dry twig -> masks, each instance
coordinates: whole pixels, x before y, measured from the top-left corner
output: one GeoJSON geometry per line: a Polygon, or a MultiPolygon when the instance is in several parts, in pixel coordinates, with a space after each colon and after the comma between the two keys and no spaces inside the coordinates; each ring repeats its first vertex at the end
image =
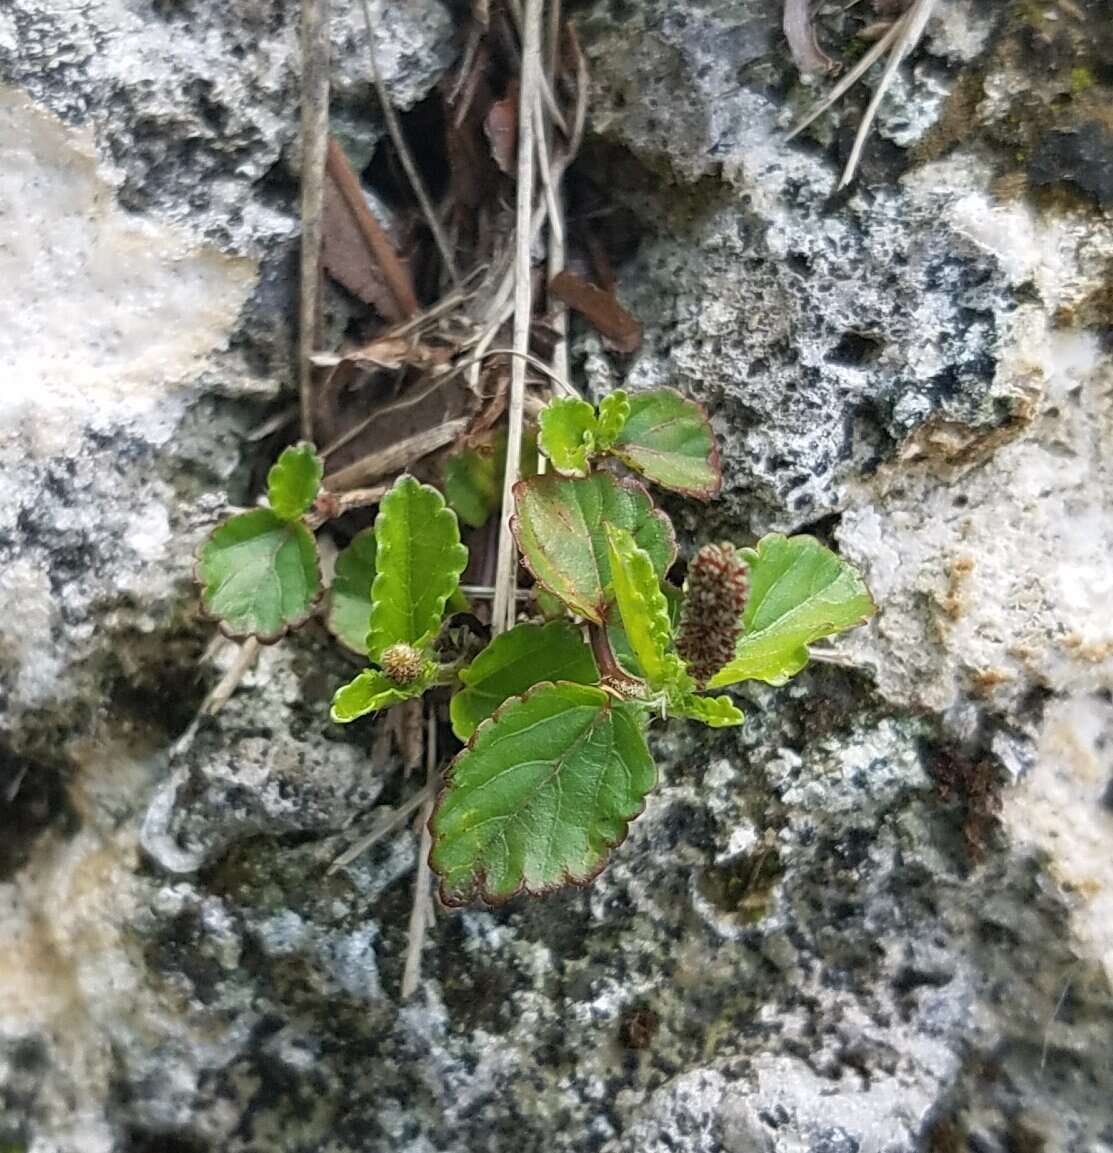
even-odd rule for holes
{"type": "Polygon", "coordinates": [[[302,220],[299,319],[299,355],[298,374],[302,437],[310,442],[313,437],[313,385],[310,355],[314,348],[319,300],[325,155],[328,136],[330,36],[329,29],[329,0],[302,0],[302,169],[301,214],[302,220]]]}
{"type": "Polygon", "coordinates": [[[420,831],[413,901],[409,922],[407,944],[401,988],[401,1000],[408,1000],[417,989],[420,979],[421,956],[426,931],[432,924],[433,908],[429,859],[432,843],[429,823],[432,813],[437,776],[436,717],[435,705],[429,704],[427,713],[425,747],[426,789],[431,794],[421,809],[420,820],[420,831]]]}
{"type": "Polygon", "coordinates": [[[436,793],[435,781],[432,786],[428,783],[396,808],[385,812],[368,833],[337,857],[327,871],[329,875],[350,864],[365,852],[404,823],[415,811],[434,798],[436,793]]]}
{"type": "Polygon", "coordinates": [[[378,451],[369,454],[323,479],[325,487],[338,492],[360,485],[366,485],[412,464],[455,440],[465,432],[469,422],[467,418],[457,418],[420,432],[378,451]]]}
{"type": "Polygon", "coordinates": [[[884,70],[860,123],[852,149],[838,186],[839,191],[852,180],[858,166],[865,143],[883,98],[891,83],[901,62],[916,46],[934,9],[936,0],[914,0],[907,11],[813,110],[792,130],[787,139],[791,139],[831,106],[855,84],[883,54],[890,53],[884,70]]]}
{"type": "Polygon", "coordinates": [[[495,583],[496,593],[492,608],[492,629],[496,634],[512,626],[516,614],[514,591],[516,583],[517,553],[510,526],[513,503],[513,488],[518,478],[524,415],[526,356],[528,352],[530,327],[532,322],[531,249],[535,148],[533,106],[540,76],[541,22],[543,0],[526,0],[523,22],[523,45],[519,116],[514,307],[514,350],[520,354],[512,363],[508,419],[508,434],[495,583]]]}

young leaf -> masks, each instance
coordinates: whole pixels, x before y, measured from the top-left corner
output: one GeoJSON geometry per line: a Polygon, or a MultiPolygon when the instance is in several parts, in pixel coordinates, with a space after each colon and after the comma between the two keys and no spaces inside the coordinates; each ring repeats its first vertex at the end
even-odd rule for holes
{"type": "Polygon", "coordinates": [[[605,451],[610,448],[621,431],[630,415],[631,407],[628,395],[624,390],[619,389],[605,396],[598,405],[596,440],[598,451],[605,451]]]}
{"type": "Polygon", "coordinates": [[[597,471],[585,478],[564,478],[551,473],[526,480],[515,486],[516,511],[511,523],[523,560],[537,581],[562,600],[574,612],[599,624],[605,615],[611,575],[605,524],[628,530],[638,546],[646,551],[659,576],[663,576],[676,557],[675,536],[667,516],[654,508],[646,489],[633,479],[619,480],[607,471],[597,471]]]}
{"type": "Polygon", "coordinates": [[[331,719],[339,723],[348,723],[369,714],[421,694],[427,686],[426,680],[403,686],[397,685],[378,669],[366,669],[358,674],[352,681],[338,689],[334,695],[331,708],[331,719]]]}
{"type": "Polygon", "coordinates": [[[734,658],[710,680],[708,688],[719,688],[750,678],[781,685],[809,662],[807,644],[864,623],[876,609],[858,571],[812,537],[769,534],[760,541],[756,549],[741,550],[750,567],[750,593],[734,658]]]}
{"type": "Polygon", "coordinates": [[[541,411],[540,418],[539,447],[551,461],[555,469],[563,475],[582,477],[587,475],[589,459],[595,447],[596,416],[593,406],[578,397],[561,397],[553,400],[541,411]]]}
{"type": "Polygon", "coordinates": [[[275,515],[284,520],[295,520],[304,515],[312,505],[318,493],[323,473],[323,464],[310,443],[303,442],[286,448],[269,471],[267,479],[269,504],[275,515]]]}
{"type": "Polygon", "coordinates": [[[491,642],[459,676],[464,687],[452,698],[450,709],[453,731],[460,740],[467,741],[479,725],[510,697],[525,693],[542,679],[596,685],[599,681],[599,672],[590,648],[585,642],[579,630],[566,620],[556,620],[544,625],[521,624],[494,638],[491,642]]]}
{"type": "Polygon", "coordinates": [[[702,499],[708,499],[718,493],[721,486],[721,475],[718,452],[706,414],[701,406],[669,388],[634,394],[630,399],[630,411],[610,450],[627,465],[661,486],[702,499]]]}
{"type": "Polygon", "coordinates": [[[708,697],[689,694],[669,703],[673,715],[697,720],[710,727],[715,728],[734,726],[744,723],[744,715],[728,696],[708,697]]]}
{"type": "Polygon", "coordinates": [[[202,589],[204,611],[220,620],[222,630],[230,637],[254,636],[264,643],[272,642],[307,620],[322,591],[317,550],[312,533],[299,521],[283,521],[271,509],[259,508],[237,515],[216,528],[200,549],[197,573],[202,589]]]}
{"type": "Polygon", "coordinates": [[[657,774],[645,741],[645,710],[628,702],[620,702],[599,688],[565,683],[540,684],[523,697],[512,699],[476,731],[468,747],[452,762],[430,824],[434,844],[429,862],[441,879],[441,896],[447,905],[461,905],[477,897],[489,903],[501,903],[521,891],[544,893],[567,883],[586,883],[603,868],[609,850],[624,839],[629,821],[639,815],[657,774]]]}
{"type": "Polygon", "coordinates": [[[375,575],[376,540],[373,528],[367,528],[357,534],[337,557],[333,582],[329,592],[328,609],[326,624],[330,632],[348,649],[362,655],[367,653],[366,640],[370,626],[371,590],[375,575]]]}
{"type": "Polygon", "coordinates": [[[467,549],[460,543],[457,518],[446,506],[440,493],[405,474],[382,499],[374,528],[377,547],[376,566],[367,648],[372,661],[379,662],[385,649],[400,642],[422,649],[440,626],[446,602],[456,589],[468,557],[467,549]]]}
{"type": "Polygon", "coordinates": [[[672,650],[672,628],[668,603],[660,587],[660,579],[647,553],[638,547],[627,530],[608,525],[607,530],[610,563],[614,591],[626,638],[644,678],[651,689],[690,692],[694,685],[679,657],[672,650]]]}

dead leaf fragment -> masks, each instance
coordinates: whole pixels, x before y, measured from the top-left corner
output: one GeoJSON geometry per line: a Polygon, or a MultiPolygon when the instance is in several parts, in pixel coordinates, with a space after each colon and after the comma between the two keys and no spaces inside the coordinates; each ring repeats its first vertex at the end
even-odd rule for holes
{"type": "Polygon", "coordinates": [[[402,318],[395,299],[375,262],[370,258],[360,230],[331,178],[326,177],[323,206],[322,264],[326,272],[347,291],[373,308],[387,320],[396,321],[402,318]]]}
{"type": "Polygon", "coordinates": [[[500,170],[506,175],[514,177],[516,172],[516,157],[517,153],[519,86],[517,80],[512,80],[508,86],[505,96],[491,105],[484,122],[484,129],[490,145],[492,156],[500,170]]]}
{"type": "Polygon", "coordinates": [[[610,343],[619,352],[632,353],[640,347],[642,332],[641,323],[623,307],[612,293],[607,292],[572,272],[565,270],[556,275],[549,283],[550,293],[569,307],[583,315],[610,343]]]}

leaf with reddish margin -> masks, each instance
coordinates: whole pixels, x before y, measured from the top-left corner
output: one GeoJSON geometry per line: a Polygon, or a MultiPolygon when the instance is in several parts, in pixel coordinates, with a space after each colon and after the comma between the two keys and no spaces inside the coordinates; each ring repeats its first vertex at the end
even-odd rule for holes
{"type": "Polygon", "coordinates": [[[646,711],[635,703],[619,701],[600,688],[564,682],[541,684],[523,696],[511,699],[477,729],[469,745],[451,764],[429,826],[434,841],[429,863],[441,879],[441,898],[447,905],[462,905],[478,898],[490,904],[501,904],[520,892],[542,894],[566,884],[586,884],[604,867],[610,850],[625,838],[629,822],[639,815],[658,775],[645,741],[646,711]]]}
{"type": "Polygon", "coordinates": [[[308,620],[322,592],[319,560],[314,536],[300,520],[284,521],[269,508],[258,508],[236,515],[215,528],[199,550],[196,574],[201,586],[204,612],[220,621],[221,630],[231,638],[255,637],[262,643],[271,643],[308,620]]]}
{"type": "Polygon", "coordinates": [[[667,515],[655,509],[646,488],[633,479],[619,479],[607,471],[598,471],[584,478],[566,478],[550,472],[518,483],[514,490],[516,511],[510,523],[524,561],[535,579],[575,613],[595,623],[603,623],[607,609],[611,576],[606,525],[628,530],[638,546],[648,554],[658,575],[662,578],[676,558],[675,535],[667,515]]]}
{"type": "Polygon", "coordinates": [[[672,389],[660,389],[632,394],[629,399],[630,411],[610,450],[625,464],[660,486],[700,499],[709,499],[720,492],[722,478],[718,451],[706,413],[702,406],[672,389]]]}

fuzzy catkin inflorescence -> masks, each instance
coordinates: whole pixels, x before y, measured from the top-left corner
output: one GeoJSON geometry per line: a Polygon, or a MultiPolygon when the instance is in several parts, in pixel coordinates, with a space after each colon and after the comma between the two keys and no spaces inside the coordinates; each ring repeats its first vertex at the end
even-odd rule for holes
{"type": "Polygon", "coordinates": [[[676,644],[677,650],[686,662],[691,676],[702,686],[733,658],[737,641],[742,629],[742,614],[745,608],[749,589],[748,567],[730,543],[707,545],[700,549],[689,566],[686,597],[676,644]]]}
{"type": "Polygon", "coordinates": [[[422,654],[412,646],[404,643],[397,643],[385,649],[382,654],[381,665],[386,676],[399,685],[409,685],[420,677],[423,670],[423,661],[422,654]]]}

